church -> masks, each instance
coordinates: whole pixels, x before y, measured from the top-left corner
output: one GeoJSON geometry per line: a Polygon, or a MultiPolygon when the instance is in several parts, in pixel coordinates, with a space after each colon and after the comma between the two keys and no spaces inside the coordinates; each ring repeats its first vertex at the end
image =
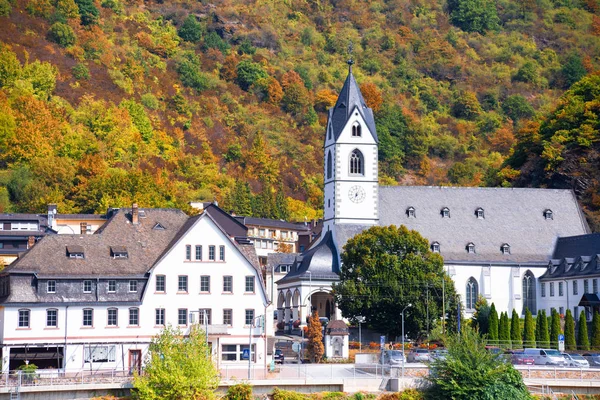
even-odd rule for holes
{"type": "Polygon", "coordinates": [[[590,230],[573,191],[557,189],[405,186],[380,186],[378,182],[378,139],[373,111],[366,104],[352,72],[352,61],[348,61],[349,71],[336,103],[329,111],[324,143],[324,217],[322,234],[309,250],[296,256],[284,277],[277,282],[277,296],[278,322],[287,325],[294,321],[304,321],[308,310],[316,309],[320,315],[333,320],[343,318],[331,296],[331,285],[339,280],[340,256],[348,239],[375,225],[403,225],[418,232],[429,241],[431,250],[443,256],[445,271],[452,279],[463,304],[466,318],[472,317],[478,296],[482,296],[500,312],[516,310],[521,316],[528,307],[534,314],[544,307],[539,279],[548,271],[559,238],[590,234],[590,230]]]}

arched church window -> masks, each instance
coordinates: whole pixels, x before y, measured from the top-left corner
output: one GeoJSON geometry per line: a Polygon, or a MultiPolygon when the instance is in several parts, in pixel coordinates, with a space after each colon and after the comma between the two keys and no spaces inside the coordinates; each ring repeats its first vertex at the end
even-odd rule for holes
{"type": "Polygon", "coordinates": [[[465,305],[466,309],[475,309],[475,307],[478,297],[479,290],[477,281],[474,277],[470,277],[467,282],[466,287],[466,303],[465,305]]]}
{"type": "Polygon", "coordinates": [[[356,150],[353,150],[350,156],[350,174],[355,175],[364,175],[364,159],[362,154],[358,149],[354,149],[356,150]]]}
{"type": "Polygon", "coordinates": [[[332,160],[331,151],[329,151],[327,157],[327,179],[331,179],[332,175],[332,160]]]}
{"type": "Polygon", "coordinates": [[[528,269],[523,278],[522,282],[523,304],[523,308],[522,313],[525,314],[526,309],[529,309],[531,313],[535,315],[537,311],[536,302],[536,280],[533,273],[528,269]]]}
{"type": "Polygon", "coordinates": [[[352,137],[361,137],[362,135],[362,131],[360,123],[356,122],[355,122],[352,127],[352,137]]]}

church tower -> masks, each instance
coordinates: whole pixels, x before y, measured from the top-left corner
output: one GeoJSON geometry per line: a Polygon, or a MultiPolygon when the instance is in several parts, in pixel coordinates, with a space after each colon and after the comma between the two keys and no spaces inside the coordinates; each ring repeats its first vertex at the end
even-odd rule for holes
{"type": "Polygon", "coordinates": [[[324,231],[333,230],[333,225],[345,224],[378,225],[378,141],[372,109],[368,108],[365,102],[352,72],[353,60],[348,60],[349,72],[335,106],[329,110],[327,127],[324,144],[324,231]]]}

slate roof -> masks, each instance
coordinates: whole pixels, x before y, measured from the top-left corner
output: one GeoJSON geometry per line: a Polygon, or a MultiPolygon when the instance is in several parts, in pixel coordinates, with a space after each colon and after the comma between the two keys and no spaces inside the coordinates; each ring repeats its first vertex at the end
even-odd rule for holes
{"type": "Polygon", "coordinates": [[[131,224],[131,209],[121,209],[112,216],[106,224],[93,235],[47,235],[17,260],[5,269],[5,273],[36,273],[38,277],[96,277],[143,276],[150,268],[183,225],[188,219],[187,215],[180,210],[170,209],[144,209],[146,216],[136,225],[131,224]],[[85,259],[71,259],[66,254],[66,246],[79,246],[84,249],[85,259]],[[127,248],[128,259],[114,259],[111,254],[110,247],[123,246],[127,248]],[[166,230],[151,229],[159,222],[166,230]]]}
{"type": "Polygon", "coordinates": [[[348,120],[354,110],[358,110],[366,123],[376,142],[378,141],[372,109],[368,108],[357,83],[353,75],[351,69],[340,92],[335,106],[330,109],[328,115],[328,129],[332,129],[336,141],[338,139],[348,120]]]}
{"type": "Polygon", "coordinates": [[[18,213],[0,213],[0,221],[33,221],[31,220],[39,221],[40,225],[46,225],[47,218],[45,215],[18,213]]]}
{"type": "MultiPolygon", "coordinates": [[[[573,192],[569,190],[548,189],[510,188],[432,187],[409,186],[381,187],[379,189],[379,226],[403,225],[418,232],[432,243],[437,241],[440,245],[440,252],[446,263],[526,263],[543,264],[552,258],[557,237],[587,234],[589,229],[573,192]],[[475,244],[475,254],[467,253],[466,245],[471,242],[475,244]],[[553,219],[546,220],[543,214],[546,209],[553,210],[553,219]],[[450,218],[443,218],[440,211],[447,206],[450,211],[450,218]],[[510,245],[510,254],[502,254],[501,247],[505,243],[510,245]],[[484,209],[484,219],[478,219],[475,212],[479,208],[484,209]],[[410,207],[415,207],[415,217],[409,217],[406,211],[410,207]]],[[[342,224],[334,226],[336,241],[341,252],[348,239],[368,228],[363,225],[342,224]]]]}
{"type": "Polygon", "coordinates": [[[267,256],[267,272],[270,272],[274,268],[274,272],[280,272],[280,265],[293,265],[299,253],[269,253],[267,256]]]}
{"type": "Polygon", "coordinates": [[[335,245],[332,233],[328,231],[319,243],[296,258],[291,270],[287,275],[277,282],[278,284],[304,280],[327,280],[338,281],[340,269],[339,255],[335,245]]]}
{"type": "Polygon", "coordinates": [[[54,217],[55,220],[105,220],[107,219],[105,214],[56,214],[54,217]]]}
{"type": "Polygon", "coordinates": [[[561,259],[567,257],[576,257],[580,255],[600,254],[600,233],[593,233],[590,234],[566,237],[559,238],[552,258],[555,259],[561,259]]]}
{"type": "Polygon", "coordinates": [[[254,226],[272,228],[287,229],[301,231],[307,231],[310,229],[301,223],[294,223],[281,220],[262,218],[243,216],[235,216],[234,218],[241,223],[246,226],[254,226]]]}

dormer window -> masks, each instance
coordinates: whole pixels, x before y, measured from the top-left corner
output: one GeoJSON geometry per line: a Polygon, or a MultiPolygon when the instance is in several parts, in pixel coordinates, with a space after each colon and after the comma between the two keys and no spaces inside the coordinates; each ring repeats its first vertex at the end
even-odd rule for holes
{"type": "Polygon", "coordinates": [[[475,212],[476,217],[479,219],[484,219],[484,209],[482,208],[477,208],[475,212]]]}
{"type": "Polygon", "coordinates": [[[507,255],[511,254],[510,249],[510,245],[506,243],[505,243],[501,246],[501,250],[502,254],[507,255]]]}
{"type": "Polygon", "coordinates": [[[448,207],[443,207],[441,211],[441,214],[443,218],[450,218],[450,211],[448,207]]]}
{"type": "Polygon", "coordinates": [[[166,228],[164,226],[157,222],[152,229],[155,230],[165,230],[166,228]]]}
{"type": "Polygon", "coordinates": [[[360,123],[356,122],[355,122],[352,127],[352,137],[361,137],[362,135],[362,129],[360,123]]]}
{"type": "Polygon", "coordinates": [[[431,244],[431,248],[432,252],[437,253],[441,252],[440,251],[440,246],[439,242],[434,242],[431,244]]]}
{"type": "Polygon", "coordinates": [[[407,208],[406,213],[409,218],[415,218],[415,208],[411,206],[407,208]]]}
{"type": "Polygon", "coordinates": [[[466,248],[468,253],[471,254],[475,254],[475,247],[474,243],[471,242],[467,244],[466,248]]]}
{"type": "Polygon", "coordinates": [[[73,245],[71,246],[67,246],[67,255],[69,258],[76,259],[83,259],[84,257],[84,248],[81,246],[77,245],[73,245]]]}
{"type": "Polygon", "coordinates": [[[115,259],[124,259],[128,258],[128,254],[127,249],[123,246],[111,246],[111,256],[115,259]]]}
{"type": "Polygon", "coordinates": [[[545,219],[548,220],[553,220],[553,211],[549,209],[546,209],[543,213],[545,219]]]}

